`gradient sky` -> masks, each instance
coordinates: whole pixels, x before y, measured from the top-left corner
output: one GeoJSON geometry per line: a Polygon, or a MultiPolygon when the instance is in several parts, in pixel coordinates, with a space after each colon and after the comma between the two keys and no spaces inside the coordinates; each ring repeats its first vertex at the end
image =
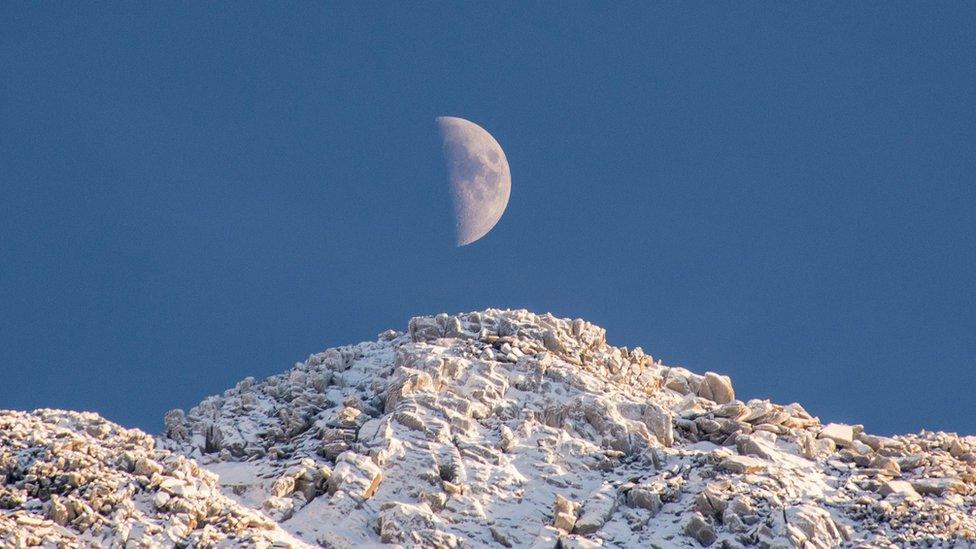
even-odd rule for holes
{"type": "Polygon", "coordinates": [[[267,377],[326,347],[365,340],[416,315],[508,306],[589,319],[607,328],[611,344],[641,347],[667,364],[730,374],[739,397],[801,403],[824,420],[860,423],[879,434],[930,429],[976,433],[976,189],[976,4],[959,2],[671,4],[435,3],[393,7],[311,4],[116,3],[110,6],[6,2],[0,5],[0,408],[52,407],[93,410],[123,424],[158,431],[167,409],[190,406],[248,376],[267,377]],[[513,186],[508,211],[490,234],[469,247],[454,248],[450,202],[434,116],[458,115],[484,126],[503,145],[512,168],[513,186]]]}

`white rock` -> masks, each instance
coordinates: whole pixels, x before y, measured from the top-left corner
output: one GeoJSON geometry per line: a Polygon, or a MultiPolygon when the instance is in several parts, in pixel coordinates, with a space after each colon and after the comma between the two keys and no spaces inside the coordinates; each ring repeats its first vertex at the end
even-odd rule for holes
{"type": "Polygon", "coordinates": [[[891,480],[882,485],[879,490],[880,494],[887,497],[913,499],[917,499],[921,497],[909,481],[897,480],[891,480]]]}
{"type": "Polygon", "coordinates": [[[823,428],[818,435],[818,438],[831,440],[839,446],[851,446],[854,436],[853,429],[850,425],[834,423],[830,423],[823,428]]]}
{"type": "Polygon", "coordinates": [[[578,534],[591,534],[599,530],[611,517],[617,507],[616,489],[609,484],[605,484],[590,495],[583,504],[581,515],[575,524],[573,531],[578,534]]]}
{"type": "Polygon", "coordinates": [[[706,372],[698,390],[698,395],[702,397],[713,401],[719,404],[724,404],[732,402],[735,398],[735,394],[731,383],[731,379],[727,376],[722,376],[713,372],[706,372]]]}

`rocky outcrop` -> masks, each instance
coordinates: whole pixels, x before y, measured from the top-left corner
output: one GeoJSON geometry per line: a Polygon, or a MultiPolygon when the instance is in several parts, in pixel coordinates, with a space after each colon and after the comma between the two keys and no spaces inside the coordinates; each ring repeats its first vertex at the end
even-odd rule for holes
{"type": "MultiPolygon", "coordinates": [[[[666,366],[640,350],[608,345],[604,330],[588,322],[520,311],[489,311],[413,318],[404,333],[387,330],[375,340],[316,353],[286,372],[259,382],[251,378],[187,411],[168,412],[158,448],[146,448],[131,460],[103,465],[126,478],[155,478],[131,494],[120,492],[116,507],[130,500],[141,515],[102,510],[103,500],[81,495],[90,479],[60,465],[57,490],[38,489],[39,481],[25,472],[10,476],[0,498],[0,540],[20,540],[38,520],[83,536],[103,535],[126,515],[133,525],[167,522],[159,537],[179,522],[174,543],[197,545],[204,531],[216,536],[283,536],[273,542],[348,547],[386,543],[412,547],[593,547],[605,545],[629,547],[833,547],[839,545],[866,547],[976,544],[976,438],[929,432],[893,437],[870,435],[860,425],[823,424],[798,404],[781,405],[765,400],[738,400],[727,376],[666,366]],[[237,532],[220,518],[238,511],[210,513],[210,507],[248,512],[258,521],[237,532]],[[180,511],[202,498],[214,499],[203,515],[180,511]]],[[[90,437],[86,423],[66,423],[64,431],[90,437]]],[[[21,437],[16,455],[47,443],[21,437]]],[[[5,465],[24,461],[3,456],[5,465]]]]}
{"type": "Polygon", "coordinates": [[[217,487],[217,477],[184,456],[155,448],[155,440],[141,431],[120,427],[93,414],[40,409],[33,413],[0,411],[0,477],[6,480],[0,488],[0,539],[5,547],[48,546],[52,547],[169,546],[214,546],[219,544],[303,546],[301,541],[282,531],[275,522],[221,494],[217,487]]]}

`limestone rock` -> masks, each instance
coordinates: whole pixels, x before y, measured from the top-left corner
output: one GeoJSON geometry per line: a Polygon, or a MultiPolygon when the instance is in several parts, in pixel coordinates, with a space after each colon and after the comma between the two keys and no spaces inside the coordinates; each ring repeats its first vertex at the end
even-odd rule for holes
{"type": "Polygon", "coordinates": [[[557,494],[555,500],[553,507],[553,511],[554,517],[553,526],[561,530],[568,532],[572,532],[577,520],[577,514],[579,505],[572,502],[561,495],[557,494]]]}
{"type": "Polygon", "coordinates": [[[326,349],[263,381],[248,378],[186,411],[170,411],[159,438],[115,425],[95,415],[55,411],[0,413],[0,546],[133,547],[372,547],[383,543],[407,547],[663,547],[696,545],[788,547],[970,546],[976,543],[976,438],[931,431],[892,436],[872,435],[858,425],[823,425],[798,404],[781,405],[762,398],[739,402],[723,376],[666,366],[641,350],[608,345],[605,331],[589,322],[518,310],[489,310],[454,315],[442,314],[411,319],[406,331],[388,330],[372,341],[326,349]]]}
{"type": "Polygon", "coordinates": [[[671,413],[660,405],[653,402],[648,402],[643,415],[643,420],[651,434],[653,434],[662,445],[669,447],[674,444],[674,433],[671,413]]]}
{"type": "Polygon", "coordinates": [[[616,489],[609,484],[605,484],[592,493],[583,504],[582,512],[573,529],[574,533],[581,534],[591,534],[600,529],[611,517],[617,507],[616,489]]]}
{"type": "Polygon", "coordinates": [[[342,490],[359,499],[364,500],[369,499],[377,490],[382,479],[381,470],[367,456],[363,456],[347,450],[337,458],[337,463],[328,480],[328,494],[334,494],[338,491],[342,490]]]}
{"type": "Polygon", "coordinates": [[[684,530],[686,534],[694,539],[703,546],[710,546],[718,539],[714,529],[701,515],[696,513],[685,523],[684,530]]]}
{"type": "Polygon", "coordinates": [[[818,435],[818,438],[832,440],[837,446],[851,446],[854,435],[853,429],[850,425],[832,423],[825,426],[818,435]]]}
{"type": "Polygon", "coordinates": [[[720,461],[718,465],[720,469],[731,473],[742,474],[756,473],[762,471],[766,468],[766,464],[762,461],[749,456],[733,455],[725,458],[720,461]]]}
{"type": "Polygon", "coordinates": [[[706,372],[698,390],[698,395],[702,397],[713,401],[719,404],[725,404],[735,400],[735,394],[731,383],[731,379],[727,376],[722,376],[713,372],[706,372]]]}
{"type": "Polygon", "coordinates": [[[910,482],[901,480],[891,480],[880,486],[879,493],[883,496],[890,496],[898,498],[917,499],[921,497],[910,482]]]}

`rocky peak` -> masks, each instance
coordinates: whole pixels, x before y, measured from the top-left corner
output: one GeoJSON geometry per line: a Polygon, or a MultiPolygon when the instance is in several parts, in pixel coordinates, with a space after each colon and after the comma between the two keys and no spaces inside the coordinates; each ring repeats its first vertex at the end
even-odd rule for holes
{"type": "MultiPolygon", "coordinates": [[[[250,377],[188,411],[169,411],[156,453],[184,457],[215,480],[210,488],[282,529],[297,544],[346,547],[383,543],[417,546],[591,547],[603,545],[630,546],[891,546],[945,541],[971,544],[976,538],[976,439],[941,432],[881,438],[856,425],[822,424],[799,404],[779,405],[766,400],[738,401],[728,376],[665,366],[641,350],[608,345],[605,330],[588,322],[518,311],[491,310],[412,318],[405,333],[388,330],[374,341],[333,348],[311,356],[288,371],[259,382],[250,377]]],[[[33,506],[50,514],[53,502],[33,506]]],[[[191,540],[202,521],[184,533],[191,540]]],[[[22,501],[10,508],[28,512],[22,501]]],[[[108,460],[105,466],[128,470],[108,460]]]]}

